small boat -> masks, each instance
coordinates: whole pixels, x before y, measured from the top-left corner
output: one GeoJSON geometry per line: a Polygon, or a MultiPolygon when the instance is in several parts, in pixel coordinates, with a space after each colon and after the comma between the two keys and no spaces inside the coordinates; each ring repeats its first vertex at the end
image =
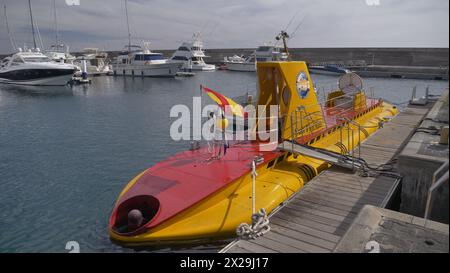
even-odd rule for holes
{"type": "Polygon", "coordinates": [[[181,72],[177,72],[176,77],[191,77],[195,76],[195,73],[191,72],[183,71],[179,71],[181,72]]]}
{"type": "Polygon", "coordinates": [[[171,58],[172,62],[178,62],[183,63],[182,70],[187,71],[193,71],[197,70],[202,71],[213,71],[216,69],[216,65],[208,64],[203,59],[207,57],[203,49],[203,44],[200,33],[194,33],[192,42],[184,42],[175,52],[171,58]]]}
{"type": "Polygon", "coordinates": [[[224,60],[224,64],[227,70],[233,71],[250,72],[254,72],[256,71],[255,64],[256,66],[255,57],[252,55],[247,57],[234,55],[235,56],[229,57],[225,57],[224,60]]]}
{"type": "Polygon", "coordinates": [[[20,48],[18,52],[10,57],[5,58],[1,63],[0,68],[0,83],[23,85],[61,86],[66,85],[72,78],[76,70],[74,65],[62,63],[57,63],[51,60],[45,55],[38,50],[40,49],[22,51],[20,48]]]}
{"type": "Polygon", "coordinates": [[[257,62],[266,62],[271,61],[286,60],[287,58],[286,54],[282,52],[279,47],[272,46],[268,45],[264,45],[257,48],[253,54],[245,58],[242,56],[224,57],[224,63],[229,71],[233,71],[252,72],[256,72],[256,66],[257,62]]]}
{"type": "Polygon", "coordinates": [[[68,46],[67,48],[64,44],[60,44],[58,45],[52,45],[49,50],[46,50],[44,54],[49,57],[52,61],[56,62],[69,64],[73,64],[76,59],[76,57],[70,54],[69,51],[68,46]]]}
{"type": "Polygon", "coordinates": [[[110,74],[113,70],[111,65],[109,64],[108,55],[106,52],[101,51],[97,48],[84,48],[83,51],[83,55],[78,57],[74,63],[79,67],[81,67],[84,60],[86,61],[86,68],[88,76],[99,76],[106,75],[110,74]]]}
{"type": "Polygon", "coordinates": [[[337,76],[349,73],[351,73],[352,72],[344,67],[336,65],[324,65],[322,66],[311,66],[310,65],[309,70],[311,74],[331,75],[337,76]]]}
{"type": "Polygon", "coordinates": [[[227,67],[225,63],[221,63],[218,67],[217,69],[220,70],[227,70],[227,67]]]}
{"type": "Polygon", "coordinates": [[[76,76],[74,76],[70,82],[70,84],[74,85],[91,84],[92,82],[93,81],[89,78],[82,77],[76,76]]]}
{"type": "MultiPolygon", "coordinates": [[[[259,211],[269,214],[321,172],[331,167],[329,162],[298,151],[304,149],[323,151],[338,156],[346,154],[372,135],[386,122],[398,113],[397,108],[381,99],[368,97],[364,91],[362,80],[355,74],[345,74],[340,80],[339,89],[330,93],[324,103],[319,103],[306,63],[289,61],[257,62],[258,88],[257,105],[276,106],[279,110],[279,128],[258,133],[256,140],[218,143],[219,153],[208,145],[192,145],[190,149],[174,155],[143,171],[128,183],[119,195],[109,219],[109,234],[112,241],[123,246],[168,245],[184,243],[205,242],[235,237],[237,228],[252,222],[252,218],[259,211]],[[271,132],[280,137],[274,142],[262,140],[261,133],[271,132]]],[[[261,113],[256,115],[257,123],[273,123],[273,116],[261,113]]],[[[217,92],[204,89],[216,97],[215,101],[225,104],[229,101],[217,92]]]]}

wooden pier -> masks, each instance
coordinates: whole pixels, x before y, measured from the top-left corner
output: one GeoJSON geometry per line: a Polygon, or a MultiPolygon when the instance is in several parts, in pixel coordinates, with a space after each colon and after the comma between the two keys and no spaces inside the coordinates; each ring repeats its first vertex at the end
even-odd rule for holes
{"type": "MultiPolygon", "coordinates": [[[[384,176],[372,177],[362,177],[357,173],[350,172],[337,167],[333,167],[323,172],[311,181],[298,193],[285,202],[283,206],[271,213],[270,218],[271,231],[262,237],[252,240],[235,240],[220,251],[222,253],[285,253],[332,252],[355,218],[364,205],[371,205],[383,208],[387,206],[392,195],[397,188],[399,183],[398,179],[384,176]]],[[[370,165],[376,166],[390,162],[409,140],[416,127],[423,119],[429,110],[429,107],[419,107],[409,106],[361,145],[361,158],[365,159],[370,165]]]]}

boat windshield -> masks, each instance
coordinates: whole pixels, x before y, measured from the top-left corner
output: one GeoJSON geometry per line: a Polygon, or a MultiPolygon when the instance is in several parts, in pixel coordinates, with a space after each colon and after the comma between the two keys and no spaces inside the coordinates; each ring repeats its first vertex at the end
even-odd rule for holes
{"type": "Polygon", "coordinates": [[[25,62],[30,63],[46,62],[50,62],[50,59],[47,57],[25,57],[23,58],[25,62]]]}
{"type": "Polygon", "coordinates": [[[248,58],[244,61],[249,62],[255,62],[255,56],[252,55],[253,56],[246,57],[248,58]]]}
{"type": "Polygon", "coordinates": [[[164,60],[164,56],[161,54],[138,54],[136,55],[135,56],[135,60],[138,61],[147,61],[160,60],[164,60]]]}

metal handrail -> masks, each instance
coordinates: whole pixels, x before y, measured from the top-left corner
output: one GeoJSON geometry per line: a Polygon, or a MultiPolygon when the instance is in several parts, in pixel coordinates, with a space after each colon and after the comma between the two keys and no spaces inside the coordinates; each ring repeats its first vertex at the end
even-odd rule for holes
{"type": "MultiPolygon", "coordinates": [[[[319,106],[322,103],[331,102],[331,101],[346,97],[350,97],[350,99],[352,94],[345,94],[340,96],[339,96],[329,99],[328,99],[324,101],[320,101],[319,99],[319,106]]],[[[311,107],[317,106],[317,103],[311,103],[313,104],[303,105],[302,106],[306,108],[311,107]]],[[[355,94],[357,93],[356,91],[355,94]]]]}
{"type": "Polygon", "coordinates": [[[441,167],[436,170],[433,175],[431,185],[429,191],[428,190],[427,200],[424,218],[429,220],[431,212],[433,203],[432,204],[432,199],[434,191],[440,187],[446,182],[448,182],[449,178],[449,172],[448,170],[449,166],[449,162],[448,160],[442,164],[441,167]],[[447,168],[447,172],[446,172],[437,180],[438,175],[447,168]]]}
{"type": "Polygon", "coordinates": [[[336,120],[342,120],[346,121],[343,126],[340,126],[341,134],[341,143],[343,143],[343,134],[342,130],[348,130],[347,137],[348,150],[354,154],[356,146],[354,146],[355,136],[355,129],[357,130],[358,136],[358,148],[359,158],[361,155],[361,133],[364,126],[362,126],[356,122],[351,122],[344,114],[353,110],[353,107],[342,107],[349,105],[349,100],[330,107],[326,107],[326,104],[333,101],[344,98],[349,98],[354,99],[355,94],[361,91],[363,92],[367,98],[374,95],[374,88],[371,87],[368,95],[364,89],[357,92],[344,94],[333,98],[324,100],[323,104],[319,103],[320,110],[309,114],[307,110],[311,107],[317,107],[317,103],[299,106],[294,112],[291,113],[291,137],[292,141],[299,136],[304,136],[309,130],[311,134],[313,133],[311,128],[321,127],[323,124],[326,128],[328,120],[325,117],[325,110],[332,111],[338,109],[334,116],[336,120]],[[313,118],[320,116],[323,118],[319,120],[313,120],[313,118]],[[353,129],[350,124],[350,122],[354,127],[353,129]]]}

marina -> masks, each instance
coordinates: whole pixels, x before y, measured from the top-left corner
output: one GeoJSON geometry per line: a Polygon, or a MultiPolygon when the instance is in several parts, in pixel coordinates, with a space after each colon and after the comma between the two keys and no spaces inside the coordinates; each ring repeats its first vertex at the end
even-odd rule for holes
{"type": "MultiPolygon", "coordinates": [[[[83,252],[128,252],[132,250],[111,243],[105,231],[113,202],[127,180],[140,171],[175,153],[188,149],[189,142],[174,142],[168,135],[170,120],[165,110],[179,103],[190,105],[193,97],[199,94],[198,85],[203,84],[219,89],[229,97],[236,97],[255,89],[256,75],[219,71],[215,73],[198,73],[194,78],[178,79],[165,79],[118,77],[95,77],[89,86],[57,87],[20,87],[9,85],[0,85],[0,116],[2,148],[1,174],[3,172],[1,198],[3,207],[8,209],[2,211],[3,227],[0,242],[2,252],[65,252],[64,246],[68,240],[78,240],[83,252]],[[24,228],[27,222],[33,223],[34,230],[24,228]],[[17,204],[16,200],[28,200],[17,204]]],[[[410,100],[413,87],[417,85],[417,96],[424,96],[426,87],[430,85],[430,93],[439,94],[447,87],[448,82],[393,79],[365,79],[365,85],[375,87],[375,94],[401,106],[410,100]]],[[[228,244],[222,243],[176,248],[148,248],[147,251],[166,252],[176,251],[217,252],[228,244]]],[[[312,75],[318,86],[328,87],[335,84],[338,78],[330,76],[312,75]]]]}
{"type": "MultiPolygon", "coordinates": [[[[105,18],[116,18],[103,25],[93,23],[92,18],[100,18],[94,3],[58,5],[56,0],[40,6],[28,0],[19,5],[9,2],[4,4],[5,39],[1,38],[0,90],[0,253],[55,252],[82,253],[213,253],[217,256],[277,253],[440,253],[449,251],[448,163],[449,149],[449,124],[448,43],[417,35],[427,41],[410,46],[400,34],[396,43],[392,37],[373,46],[361,36],[381,26],[358,26],[349,26],[349,21],[324,25],[299,9],[282,24],[267,14],[281,7],[274,3],[257,5],[265,16],[256,29],[238,22],[245,17],[247,4],[221,9],[227,17],[232,10],[237,22],[197,10],[204,18],[191,18],[189,23],[182,13],[174,13],[169,21],[156,3],[153,17],[143,13],[146,2],[119,0],[102,9],[105,18]],[[316,43],[329,38],[333,43],[316,43]]],[[[210,271],[216,262],[184,256],[180,268],[207,265],[210,271]]],[[[383,3],[382,7],[370,7],[373,14],[391,5],[383,3]]],[[[286,16],[287,4],[277,18],[286,16]]],[[[354,6],[363,15],[366,7],[354,6]]]]}

